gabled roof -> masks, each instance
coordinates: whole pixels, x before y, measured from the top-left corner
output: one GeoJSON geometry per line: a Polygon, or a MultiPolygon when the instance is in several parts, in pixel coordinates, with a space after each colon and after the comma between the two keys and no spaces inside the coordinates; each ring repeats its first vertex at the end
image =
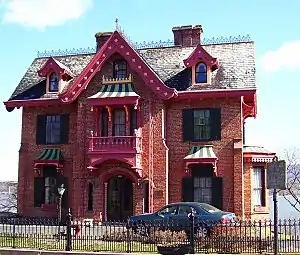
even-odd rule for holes
{"type": "MultiPolygon", "coordinates": [[[[144,60],[148,67],[153,70],[156,76],[170,88],[174,88],[178,91],[191,90],[236,89],[244,89],[255,88],[255,51],[253,42],[239,42],[237,43],[226,43],[220,44],[202,45],[203,49],[213,57],[218,59],[220,65],[218,69],[212,73],[212,81],[210,85],[204,86],[191,86],[191,69],[186,67],[183,61],[188,58],[195,49],[195,47],[183,47],[177,46],[152,48],[146,49],[134,50],[137,55],[144,60]]],[[[33,96],[32,91],[38,91],[33,98],[58,98],[58,95],[53,94],[50,96],[44,91],[38,88],[43,86],[45,78],[39,77],[38,72],[49,58],[36,58],[32,63],[10,98],[9,100],[15,100],[25,97],[29,99],[33,96]]],[[[67,92],[68,87],[72,86],[81,72],[84,70],[96,54],[79,54],[75,55],[58,56],[54,58],[68,68],[74,74],[74,78],[68,82],[61,93],[67,92]]]]}
{"type": "Polygon", "coordinates": [[[50,57],[43,66],[38,72],[38,75],[41,77],[46,77],[49,72],[54,71],[58,72],[59,74],[63,74],[65,73],[72,77],[75,75],[70,71],[70,70],[68,67],[61,63],[59,61],[52,57],[50,57]]]}
{"type": "Polygon", "coordinates": [[[203,45],[198,45],[188,58],[184,60],[184,63],[186,67],[190,67],[194,65],[198,62],[199,59],[201,59],[206,62],[209,66],[211,66],[212,71],[216,70],[219,66],[219,62],[218,62],[217,58],[212,57],[202,46],[203,45]]]}
{"type": "Polygon", "coordinates": [[[113,54],[118,53],[126,59],[131,68],[136,71],[145,82],[146,85],[162,99],[168,99],[172,97],[176,94],[176,90],[171,88],[167,87],[157,74],[153,71],[134,49],[128,44],[118,31],[115,31],[106,42],[100,49],[82,72],[74,81],[72,85],[67,88],[67,90],[59,95],[63,102],[68,103],[73,102],[88,85],[91,80],[94,76],[101,68],[105,63],[113,54]]]}

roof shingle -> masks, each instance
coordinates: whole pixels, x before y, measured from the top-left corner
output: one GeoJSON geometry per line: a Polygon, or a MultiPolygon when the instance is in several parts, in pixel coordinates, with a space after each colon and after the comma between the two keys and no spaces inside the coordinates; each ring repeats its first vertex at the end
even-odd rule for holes
{"type": "MultiPolygon", "coordinates": [[[[204,45],[203,48],[213,57],[218,58],[220,65],[219,69],[212,73],[212,84],[205,86],[191,86],[191,69],[184,66],[183,60],[187,58],[193,51],[195,47],[180,47],[176,46],[145,49],[136,50],[144,60],[165,83],[169,87],[179,90],[192,90],[238,88],[251,88],[255,87],[255,50],[253,42],[240,42],[238,43],[231,43],[204,45]]],[[[25,95],[27,99],[40,97],[48,98],[44,89],[44,94],[35,95],[33,94],[27,95],[29,90],[36,86],[45,86],[44,78],[38,77],[38,70],[44,65],[48,58],[36,58],[32,63],[13,93],[9,100],[19,99],[25,95]]],[[[63,93],[68,87],[84,69],[94,56],[96,54],[80,54],[76,55],[72,55],[52,57],[67,67],[76,76],[63,89],[63,93]]]]}

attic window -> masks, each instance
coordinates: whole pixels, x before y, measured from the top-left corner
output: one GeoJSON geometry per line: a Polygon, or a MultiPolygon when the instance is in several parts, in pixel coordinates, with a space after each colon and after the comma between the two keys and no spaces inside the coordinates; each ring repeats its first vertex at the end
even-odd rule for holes
{"type": "Polygon", "coordinates": [[[118,60],[114,62],[113,67],[113,74],[114,78],[120,79],[121,78],[126,78],[127,76],[127,64],[125,60],[118,60]]]}
{"type": "Polygon", "coordinates": [[[195,82],[198,83],[207,83],[207,67],[205,63],[201,62],[200,62],[196,65],[195,72],[195,82]]]}
{"type": "Polygon", "coordinates": [[[49,92],[58,92],[59,82],[59,80],[57,74],[54,72],[50,74],[49,79],[49,92]]]}

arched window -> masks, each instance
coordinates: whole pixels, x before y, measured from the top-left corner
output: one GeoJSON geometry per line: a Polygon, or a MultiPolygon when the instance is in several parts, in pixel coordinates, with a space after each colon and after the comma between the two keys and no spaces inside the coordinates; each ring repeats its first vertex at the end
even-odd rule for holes
{"type": "Polygon", "coordinates": [[[88,188],[88,211],[93,211],[93,184],[91,183],[89,183],[88,188]]]}
{"type": "Polygon", "coordinates": [[[57,75],[54,71],[53,74],[52,72],[49,78],[49,92],[57,92],[58,90],[59,80],[57,75]]]}
{"type": "Polygon", "coordinates": [[[201,62],[196,65],[195,75],[195,79],[196,83],[207,83],[207,67],[205,63],[201,62]]]}
{"type": "Polygon", "coordinates": [[[126,78],[127,76],[127,62],[124,60],[118,60],[114,62],[113,70],[113,74],[114,78],[126,78]]]}

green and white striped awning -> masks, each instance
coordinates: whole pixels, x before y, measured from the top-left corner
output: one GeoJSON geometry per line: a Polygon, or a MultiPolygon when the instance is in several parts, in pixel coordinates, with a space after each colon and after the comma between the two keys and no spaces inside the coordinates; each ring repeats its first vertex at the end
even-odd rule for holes
{"type": "Polygon", "coordinates": [[[134,90],[132,84],[128,83],[130,84],[115,84],[103,85],[98,93],[88,98],[94,99],[97,98],[111,98],[130,97],[139,97],[139,96],[134,90]]]}
{"type": "Polygon", "coordinates": [[[217,159],[217,158],[213,150],[213,147],[210,145],[206,146],[194,146],[189,150],[188,155],[183,159],[217,159]]]}
{"type": "Polygon", "coordinates": [[[41,154],[37,157],[35,161],[63,161],[63,157],[61,151],[61,149],[57,148],[47,148],[43,150],[41,154]]]}

